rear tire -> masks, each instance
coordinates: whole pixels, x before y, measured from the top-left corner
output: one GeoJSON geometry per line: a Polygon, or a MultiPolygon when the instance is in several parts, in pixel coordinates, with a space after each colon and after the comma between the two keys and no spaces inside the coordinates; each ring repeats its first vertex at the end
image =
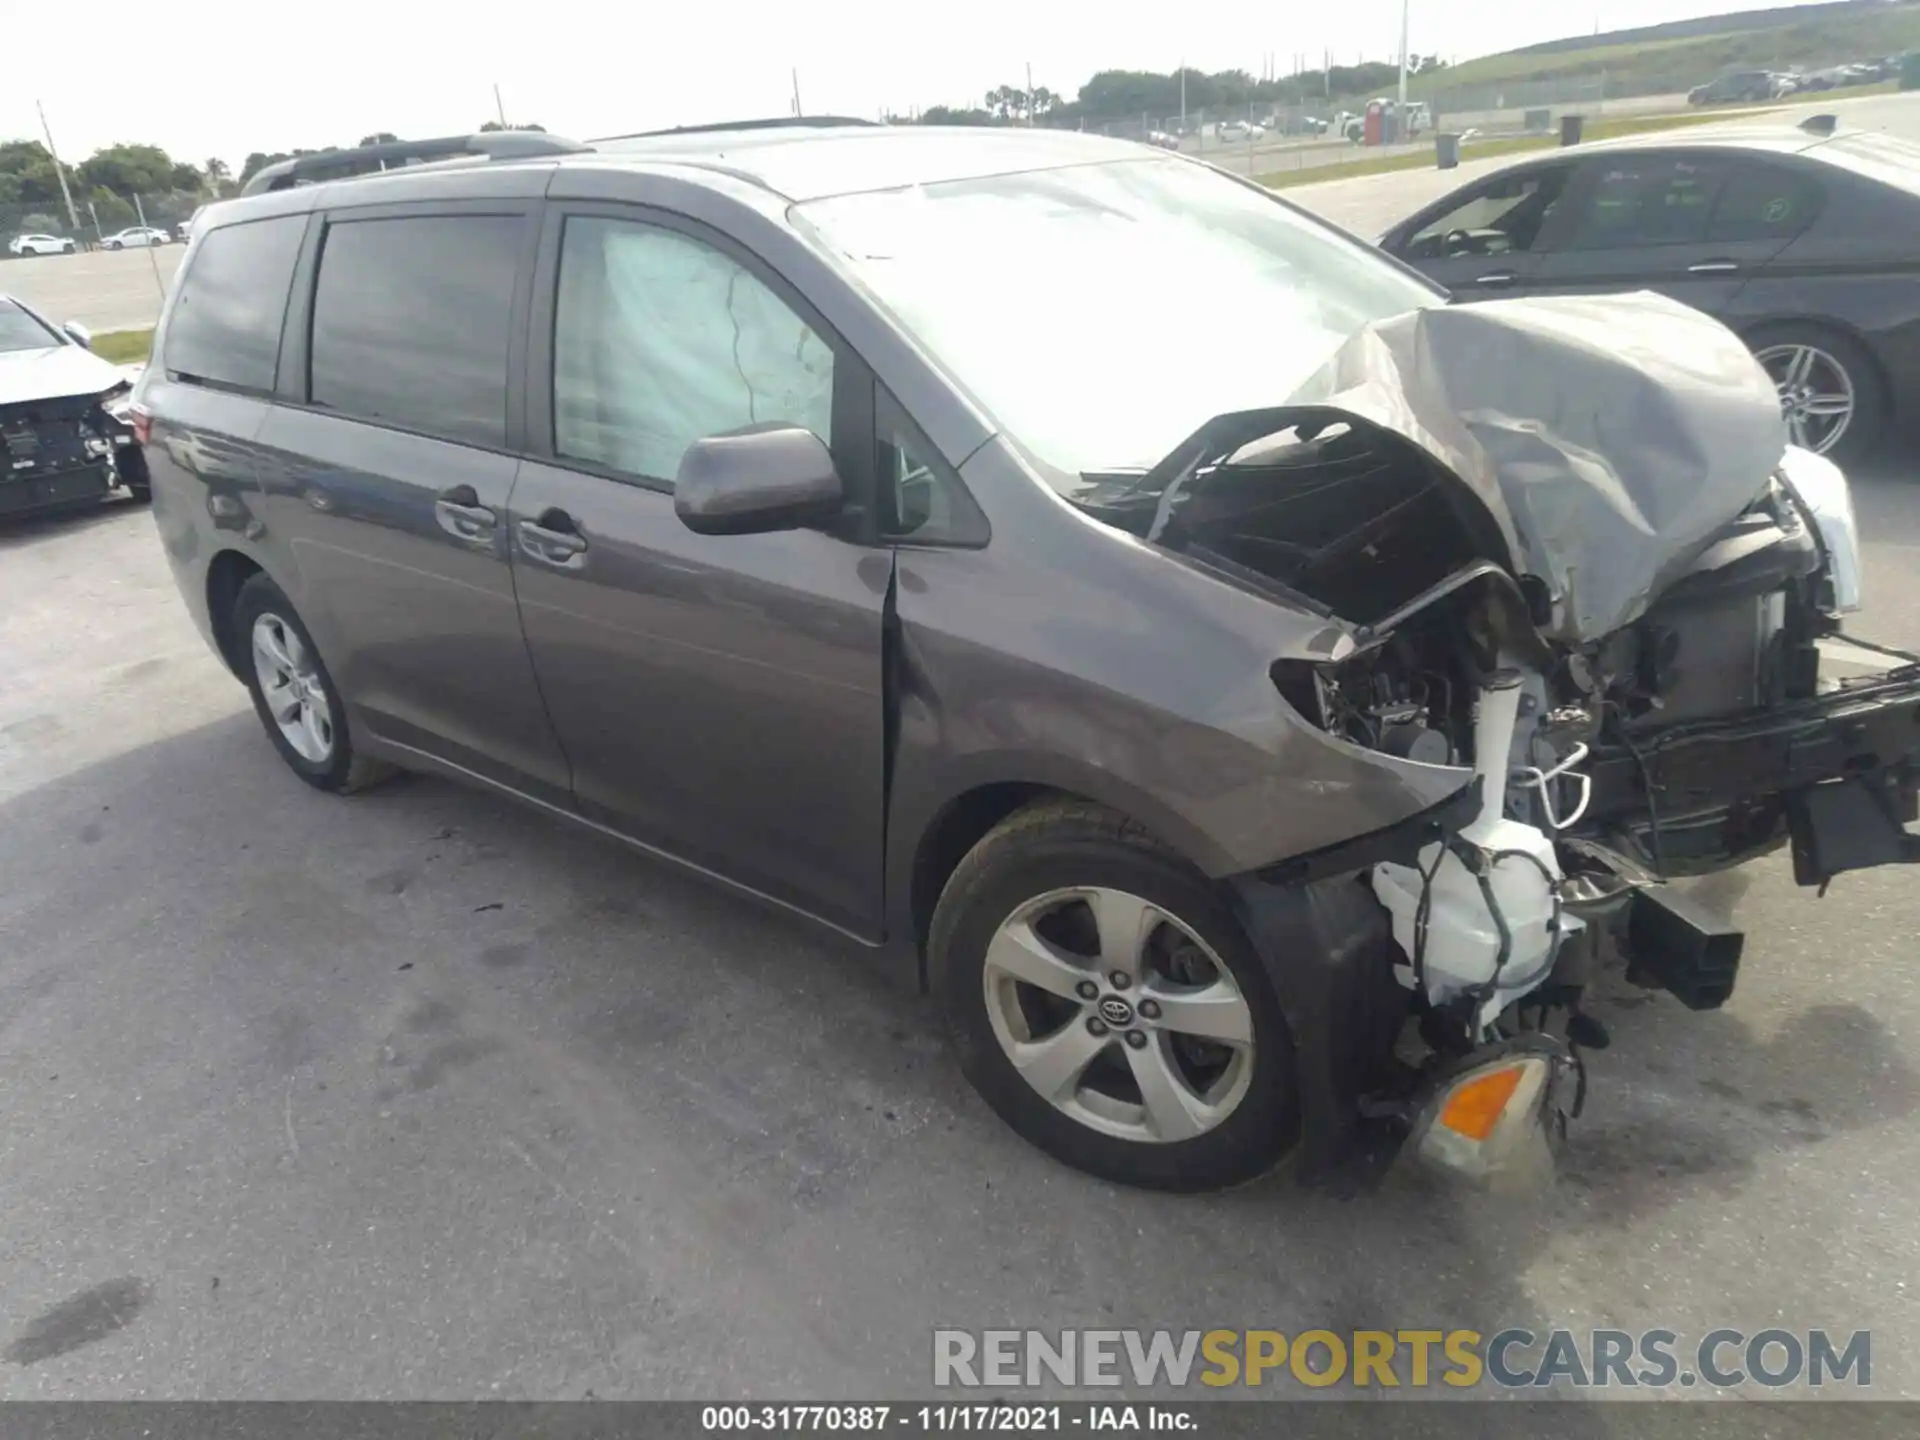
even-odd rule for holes
{"type": "Polygon", "coordinates": [[[267,735],[290,769],[310,786],[345,795],[369,786],[393,773],[391,765],[359,756],[353,748],[347,709],[312,639],[288,597],[266,574],[256,574],[243,584],[235,600],[232,634],[241,672],[267,735]],[[268,675],[276,669],[288,683],[274,682],[270,695],[268,675]],[[277,649],[282,662],[276,667],[268,655],[277,649]]]}
{"type": "MultiPolygon", "coordinates": [[[[1815,321],[1793,321],[1761,326],[1746,335],[1746,342],[1783,391],[1783,412],[1787,407],[1785,379],[1795,353],[1813,354],[1812,386],[1817,392],[1829,386],[1828,371],[1837,373],[1851,393],[1854,409],[1843,431],[1820,452],[1844,467],[1870,460],[1886,440],[1890,410],[1886,387],[1877,361],[1861,343],[1843,331],[1815,321]]],[[[1811,425],[1817,417],[1808,417],[1801,425],[1811,425]]]]}
{"type": "Polygon", "coordinates": [[[1207,1191],[1244,1183],[1268,1171],[1294,1147],[1300,1129],[1291,1038],[1262,964],[1216,885],[1129,820],[1090,802],[1042,802],[1013,815],[979,842],[948,879],[932,920],[928,954],[962,1070],[988,1105],[1023,1138],[1068,1165],[1114,1182],[1171,1191],[1207,1191]],[[1119,983],[1127,946],[1105,943],[1121,933],[1136,936],[1139,964],[1119,983]]]}

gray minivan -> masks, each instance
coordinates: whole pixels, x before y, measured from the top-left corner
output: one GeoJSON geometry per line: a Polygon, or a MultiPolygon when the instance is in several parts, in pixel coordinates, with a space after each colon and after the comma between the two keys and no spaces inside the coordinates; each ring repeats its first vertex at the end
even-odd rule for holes
{"type": "Polygon", "coordinates": [[[1129,1183],[1193,1190],[1247,1179],[1296,1149],[1308,1172],[1399,1150],[1480,1172],[1537,1149],[1602,1032],[1579,1002],[1603,936],[1629,950],[1638,979],[1706,1008],[1731,991],[1739,938],[1666,899],[1662,877],[1726,867],[1790,841],[1801,880],[1908,858],[1920,665],[1855,645],[1847,681],[1822,671],[1858,596],[1858,550],[1844,476],[1787,444],[1767,376],[1717,323],[1655,296],[1451,306],[1420,276],[1253,185],[1181,156],[1082,134],[788,122],[599,141],[462,136],[431,154],[287,161],[202,217],[135,397],[160,535],[186,603],[300,779],[343,794],[404,766],[500,791],[918,964],[982,1096],[1025,1137],[1071,1163],[1129,1183]]]}

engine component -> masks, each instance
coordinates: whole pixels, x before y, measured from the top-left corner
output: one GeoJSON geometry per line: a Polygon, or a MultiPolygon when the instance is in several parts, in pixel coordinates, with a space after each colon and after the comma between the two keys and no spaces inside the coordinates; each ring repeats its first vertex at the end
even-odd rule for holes
{"type": "Polygon", "coordinates": [[[1506,1006],[1548,978],[1559,943],[1582,923],[1562,910],[1558,890],[1562,876],[1552,839],[1540,829],[1506,817],[1510,754],[1522,690],[1522,675],[1508,669],[1491,677],[1480,692],[1474,728],[1474,759],[1483,794],[1480,814],[1451,840],[1430,844],[1420,852],[1417,868],[1384,862],[1373,869],[1372,888],[1393,919],[1394,937],[1409,961],[1400,971],[1403,984],[1422,991],[1436,1008],[1466,998],[1472,1005],[1471,1023],[1478,1039],[1506,1006]]]}

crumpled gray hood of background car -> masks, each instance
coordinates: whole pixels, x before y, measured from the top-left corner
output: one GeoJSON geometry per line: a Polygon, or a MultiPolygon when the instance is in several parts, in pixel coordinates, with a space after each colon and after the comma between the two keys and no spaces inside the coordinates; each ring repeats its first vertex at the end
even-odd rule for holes
{"type": "Polygon", "coordinates": [[[1528,298],[1419,309],[1361,329],[1284,403],[1338,409],[1394,432],[1418,446],[1472,490],[1503,534],[1518,572],[1545,581],[1555,602],[1545,636],[1568,643],[1599,639],[1631,622],[1696,559],[1725,525],[1759,497],[1780,465],[1788,442],[1774,385],[1737,336],[1717,321],[1665,297],[1645,292],[1625,296],[1528,298]]]}

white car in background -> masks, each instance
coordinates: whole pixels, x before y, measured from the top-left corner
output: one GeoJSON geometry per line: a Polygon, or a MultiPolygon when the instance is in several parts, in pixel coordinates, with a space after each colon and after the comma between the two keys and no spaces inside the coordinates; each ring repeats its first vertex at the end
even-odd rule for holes
{"type": "Polygon", "coordinates": [[[167,231],[151,227],[131,227],[103,238],[104,249],[113,250],[170,244],[173,238],[167,231]]]}
{"type": "Polygon", "coordinates": [[[1266,132],[1262,126],[1246,121],[1221,122],[1216,129],[1217,137],[1224,142],[1248,142],[1264,138],[1266,132]]]}
{"type": "Polygon", "coordinates": [[[7,246],[8,252],[14,256],[74,253],[76,249],[76,242],[70,238],[38,233],[17,235],[7,246]]]}

